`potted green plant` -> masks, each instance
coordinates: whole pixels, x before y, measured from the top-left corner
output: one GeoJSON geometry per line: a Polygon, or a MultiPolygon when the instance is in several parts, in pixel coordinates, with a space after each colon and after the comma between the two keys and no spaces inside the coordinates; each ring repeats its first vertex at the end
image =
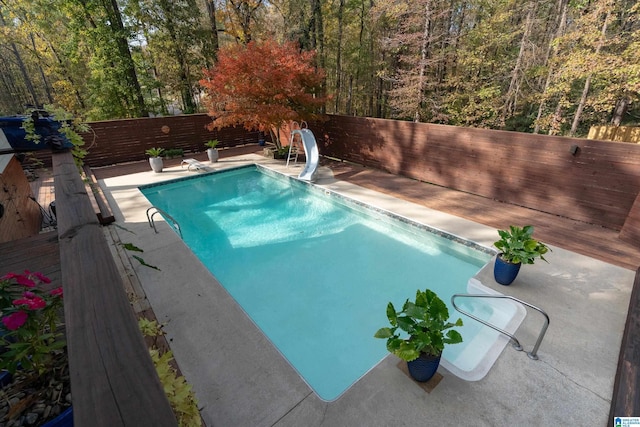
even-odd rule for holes
{"type": "Polygon", "coordinates": [[[285,146],[278,148],[274,149],[274,159],[286,159],[288,155],[289,151],[289,146],[285,146]]]}
{"type": "Polygon", "coordinates": [[[207,150],[207,154],[210,162],[212,163],[217,162],[219,158],[219,154],[217,149],[216,148],[220,141],[216,139],[212,139],[205,143],[205,144],[208,148],[207,150]]]}
{"type": "Polygon", "coordinates": [[[150,156],[149,161],[151,167],[153,171],[157,173],[162,172],[163,167],[163,163],[162,156],[164,152],[164,148],[154,148],[146,149],[145,153],[150,156]]]}
{"type": "Polygon", "coordinates": [[[509,285],[514,281],[518,274],[522,264],[534,264],[536,258],[539,258],[547,262],[543,255],[550,250],[545,244],[533,238],[534,227],[530,225],[520,227],[511,225],[508,230],[498,230],[500,239],[493,244],[500,252],[496,257],[494,268],[494,277],[497,282],[503,285],[509,285]]]}
{"type": "Polygon", "coordinates": [[[163,157],[167,159],[179,158],[184,157],[184,153],[183,149],[177,148],[173,149],[168,149],[163,152],[163,157]]]}
{"type": "Polygon", "coordinates": [[[375,333],[374,338],[387,339],[387,350],[406,361],[410,375],[417,381],[423,382],[429,380],[437,371],[445,344],[454,344],[462,342],[462,337],[459,332],[451,328],[463,325],[462,319],[458,318],[454,323],[449,322],[449,313],[446,305],[430,288],[423,291],[417,289],[415,302],[411,302],[407,299],[401,311],[397,312],[393,304],[389,302],[385,311],[391,327],[383,327],[375,333]]]}

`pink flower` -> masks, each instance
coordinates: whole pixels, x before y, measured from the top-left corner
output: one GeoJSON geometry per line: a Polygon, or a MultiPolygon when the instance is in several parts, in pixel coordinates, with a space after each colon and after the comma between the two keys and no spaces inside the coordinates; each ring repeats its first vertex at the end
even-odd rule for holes
{"type": "Polygon", "coordinates": [[[22,305],[26,305],[30,310],[34,310],[41,309],[46,307],[46,302],[43,298],[36,296],[31,298],[27,297],[19,299],[13,301],[13,305],[18,306],[22,305]]]}
{"type": "Polygon", "coordinates": [[[35,287],[36,285],[34,281],[28,277],[23,275],[15,275],[14,278],[16,279],[17,283],[26,287],[35,287]]]}
{"type": "Polygon", "coordinates": [[[6,328],[10,330],[15,330],[21,327],[26,321],[28,317],[27,313],[23,311],[17,311],[13,313],[2,318],[2,321],[6,328]]]}
{"type": "Polygon", "coordinates": [[[50,291],[50,295],[52,296],[56,296],[63,297],[63,289],[61,286],[50,291]]]}
{"type": "Polygon", "coordinates": [[[27,291],[26,290],[23,294],[24,297],[27,298],[33,298],[37,296],[32,292],[28,291],[27,291]]]}
{"type": "Polygon", "coordinates": [[[14,273],[7,273],[7,274],[1,277],[0,280],[4,281],[7,280],[9,280],[18,277],[18,275],[14,273]]]}
{"type": "Polygon", "coordinates": [[[51,283],[51,280],[46,276],[39,272],[35,272],[30,274],[34,276],[43,283],[47,284],[51,283]]]}

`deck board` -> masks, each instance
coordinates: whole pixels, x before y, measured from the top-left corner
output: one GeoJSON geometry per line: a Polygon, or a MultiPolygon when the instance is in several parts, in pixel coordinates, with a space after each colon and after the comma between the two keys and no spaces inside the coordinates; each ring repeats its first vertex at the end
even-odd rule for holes
{"type": "Polygon", "coordinates": [[[34,272],[40,272],[51,279],[53,287],[61,286],[61,278],[59,248],[57,230],[0,244],[0,277],[10,272],[20,273],[26,270],[34,272]]]}
{"type": "Polygon", "coordinates": [[[600,226],[590,224],[479,196],[391,174],[375,169],[323,159],[323,164],[332,169],[336,178],[434,209],[499,229],[506,228],[510,225],[533,225],[535,229],[535,237],[544,242],[570,251],[578,253],[628,269],[635,270],[640,266],[640,249],[620,239],[618,231],[600,226]]]}

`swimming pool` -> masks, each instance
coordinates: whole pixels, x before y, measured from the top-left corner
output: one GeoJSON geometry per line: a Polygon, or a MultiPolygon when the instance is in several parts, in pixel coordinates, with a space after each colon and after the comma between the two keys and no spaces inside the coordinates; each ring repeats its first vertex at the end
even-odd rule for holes
{"type": "MultiPolygon", "coordinates": [[[[386,323],[385,308],[389,300],[400,306],[406,298],[413,298],[416,289],[431,288],[448,304],[452,293],[467,292],[469,279],[492,257],[492,250],[376,209],[370,208],[318,187],[283,177],[262,168],[246,167],[227,172],[202,175],[194,178],[140,188],[151,204],[165,210],[180,223],[185,242],[291,364],[323,400],[334,400],[388,354],[383,341],[374,339],[372,334],[386,323]]],[[[471,379],[486,368],[487,354],[497,357],[502,348],[494,345],[501,340],[496,333],[468,319],[461,331],[466,342],[446,348],[442,365],[462,378],[471,379]]],[[[465,301],[465,309],[484,318],[491,318],[504,328],[513,323],[514,309],[509,303],[502,307],[465,301]]],[[[452,316],[457,314],[449,305],[452,316]]]]}

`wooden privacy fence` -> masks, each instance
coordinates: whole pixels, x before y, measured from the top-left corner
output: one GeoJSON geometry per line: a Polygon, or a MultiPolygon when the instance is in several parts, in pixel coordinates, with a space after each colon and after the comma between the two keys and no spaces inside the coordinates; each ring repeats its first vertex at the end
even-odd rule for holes
{"type": "MultiPolygon", "coordinates": [[[[257,131],[250,132],[240,126],[227,128],[217,131],[208,131],[205,126],[211,122],[211,118],[204,114],[173,116],[150,118],[143,118],[90,122],[91,132],[82,135],[85,142],[85,148],[89,151],[84,163],[92,167],[96,167],[147,159],[145,152],[148,148],[157,147],[168,149],[181,149],[185,152],[201,152],[206,150],[205,142],[211,139],[218,139],[220,143],[219,148],[241,145],[258,142],[259,135],[257,131]]],[[[35,153],[37,158],[48,165],[51,158],[48,150],[43,150],[35,153]]]]}
{"type": "MultiPolygon", "coordinates": [[[[321,154],[378,168],[419,180],[525,207],[619,230],[623,228],[628,217],[636,212],[630,212],[640,188],[640,146],[632,144],[491,130],[389,120],[340,116],[329,116],[329,121],[310,124],[320,147],[321,154]]],[[[628,237],[637,236],[638,230],[628,229],[628,237]]],[[[640,223],[640,202],[638,206],[637,216],[640,223]]]]}

